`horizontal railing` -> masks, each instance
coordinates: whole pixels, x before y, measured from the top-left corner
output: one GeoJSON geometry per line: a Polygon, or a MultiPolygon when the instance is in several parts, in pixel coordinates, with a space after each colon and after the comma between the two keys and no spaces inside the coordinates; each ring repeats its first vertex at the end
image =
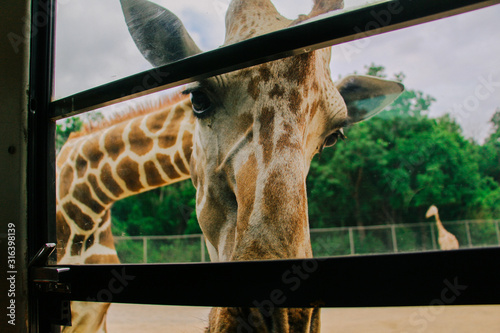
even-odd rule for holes
{"type": "MultiPolygon", "coordinates": [[[[315,257],[326,257],[365,254],[419,252],[439,250],[438,240],[438,231],[435,223],[422,222],[424,223],[382,225],[359,227],[355,226],[349,227],[323,228],[311,229],[311,240],[315,257]]],[[[186,235],[142,236],[115,236],[115,243],[122,263],[159,263],[182,262],[208,262],[209,258],[204,238],[202,234],[186,235]]],[[[500,245],[500,220],[464,220],[462,221],[447,221],[443,222],[444,227],[457,237],[461,248],[474,248],[500,245]]]]}

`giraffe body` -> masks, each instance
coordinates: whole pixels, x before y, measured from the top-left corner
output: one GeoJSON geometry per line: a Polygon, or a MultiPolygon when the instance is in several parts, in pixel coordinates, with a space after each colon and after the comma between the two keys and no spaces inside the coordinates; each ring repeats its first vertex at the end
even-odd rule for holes
{"type": "MultiPolygon", "coordinates": [[[[197,190],[196,209],[199,223],[206,239],[212,261],[305,258],[312,258],[307,210],[306,179],[312,157],[326,147],[334,145],[338,138],[343,138],[343,128],[364,120],[379,112],[402,92],[403,86],[396,82],[361,76],[350,76],[338,82],[332,82],[330,71],[330,47],[209,78],[189,85],[185,92],[191,94],[191,101],[181,104],[192,106],[191,117],[184,114],[186,127],[193,126],[190,150],[183,146],[190,140],[184,140],[169,155],[183,151],[181,160],[184,167],[189,161],[189,171],[178,170],[181,177],[173,179],[160,173],[161,161],[149,162],[156,154],[157,145],[150,145],[149,136],[154,135],[147,127],[145,117],[120,127],[121,131],[111,135],[112,129],[103,131],[91,139],[103,154],[97,167],[101,171],[108,170],[112,177],[99,178],[98,186],[111,201],[190,176],[197,190]],[[151,175],[146,170],[146,163],[153,163],[161,177],[152,177],[163,181],[150,182],[151,175]],[[131,142],[132,127],[142,130],[140,143],[135,146],[131,142]],[[112,149],[105,148],[106,139],[112,143],[112,149]],[[113,190],[117,183],[123,194],[113,190]],[[139,153],[127,154],[134,147],[139,153]]],[[[198,49],[178,18],[167,10],[145,0],[121,0],[126,22],[139,50],[155,67],[198,53],[198,49]]],[[[67,212],[65,199],[73,203],[76,185],[66,190],[65,174],[72,174],[73,179],[84,178],[88,187],[91,178],[77,168],[78,158],[85,150],[85,143],[75,143],[71,154],[63,150],[58,175],[60,193],[73,193],[58,199],[58,205],[66,213],[60,227],[63,243],[68,241],[62,261],[79,253],[89,252],[96,245],[95,236],[91,246],[77,247],[74,243],[87,244],[95,231],[107,235],[98,241],[113,251],[109,226],[109,206],[97,199],[99,190],[94,186],[89,197],[104,207],[88,205],[80,200],[79,207],[87,216],[91,214],[88,208],[99,216],[86,225],[67,212]],[[70,155],[71,163],[64,164],[70,155]]],[[[316,308],[294,309],[275,308],[272,313],[253,308],[213,308],[206,332],[236,332],[251,328],[251,332],[319,332],[320,311],[316,308]]],[[[225,45],[230,44],[300,23],[308,18],[342,7],[342,1],[315,0],[312,12],[292,21],[281,16],[269,0],[233,0],[227,12],[225,45]]],[[[105,308],[96,311],[97,321],[105,323],[105,308]]],[[[180,138],[179,129],[171,127],[167,133],[180,138]]],[[[92,258],[113,261],[112,257],[85,257],[86,262],[92,262],[92,258]]],[[[80,254],[75,260],[84,259],[80,254]]],[[[82,316],[76,311],[77,319],[82,316]]]]}
{"type": "Polygon", "coordinates": [[[426,214],[426,219],[434,215],[436,219],[436,225],[438,229],[438,242],[441,250],[448,250],[459,249],[459,243],[456,237],[445,229],[439,217],[438,210],[436,206],[432,205],[428,210],[426,214]]]}

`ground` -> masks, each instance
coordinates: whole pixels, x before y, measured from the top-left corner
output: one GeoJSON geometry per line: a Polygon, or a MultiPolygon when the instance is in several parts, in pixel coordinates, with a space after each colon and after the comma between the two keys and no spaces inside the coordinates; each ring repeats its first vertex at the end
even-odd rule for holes
{"type": "MultiPolygon", "coordinates": [[[[458,306],[436,307],[410,307],[390,308],[322,309],[322,333],[334,332],[351,333],[415,333],[419,332],[454,333],[469,333],[473,332],[490,333],[500,333],[500,305],[493,306],[458,306]]],[[[170,307],[146,305],[113,304],[109,310],[108,328],[109,333],[146,333],[150,332],[195,333],[202,333],[208,317],[209,308],[181,307],[170,307]]]]}

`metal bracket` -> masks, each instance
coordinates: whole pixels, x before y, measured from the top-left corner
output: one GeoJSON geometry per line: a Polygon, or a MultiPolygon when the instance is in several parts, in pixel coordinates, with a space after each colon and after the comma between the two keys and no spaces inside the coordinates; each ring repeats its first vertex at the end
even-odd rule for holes
{"type": "Polygon", "coordinates": [[[71,292],[71,285],[67,283],[60,283],[60,273],[68,272],[71,268],[59,267],[51,267],[47,264],[49,256],[52,254],[56,247],[55,243],[46,243],[40,250],[31,261],[28,266],[30,275],[30,281],[34,284],[36,289],[39,293],[39,301],[45,303],[45,306],[41,307],[46,313],[52,323],[58,325],[71,326],[71,310],[69,296],[71,292]]]}

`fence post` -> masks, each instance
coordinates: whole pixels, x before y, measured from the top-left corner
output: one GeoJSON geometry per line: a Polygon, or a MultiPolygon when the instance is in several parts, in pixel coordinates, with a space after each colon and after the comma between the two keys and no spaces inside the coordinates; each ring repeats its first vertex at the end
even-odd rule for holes
{"type": "Polygon", "coordinates": [[[350,249],[351,255],[354,255],[355,253],[354,239],[353,234],[353,228],[351,227],[349,227],[349,233],[350,249]]]}
{"type": "Polygon", "coordinates": [[[147,237],[143,236],[142,239],[143,237],[143,263],[147,263],[148,250],[147,249],[147,237]]]}
{"type": "Polygon", "coordinates": [[[436,250],[437,246],[436,245],[436,240],[434,228],[434,224],[430,224],[431,233],[432,241],[433,250],[436,250]]]}
{"type": "Polygon", "coordinates": [[[470,231],[469,221],[465,221],[466,225],[467,238],[469,245],[469,247],[472,247],[472,241],[470,231]]]}
{"type": "Polygon", "coordinates": [[[396,228],[395,224],[393,224],[391,225],[391,229],[393,244],[393,250],[396,254],[398,252],[398,248],[396,234],[396,228]]]}
{"type": "Polygon", "coordinates": [[[203,235],[200,235],[200,240],[201,256],[201,261],[204,262],[206,261],[205,254],[205,243],[203,235]]]}
{"type": "Polygon", "coordinates": [[[498,243],[500,246],[500,235],[499,220],[497,220],[495,221],[496,227],[496,231],[498,243]]]}

